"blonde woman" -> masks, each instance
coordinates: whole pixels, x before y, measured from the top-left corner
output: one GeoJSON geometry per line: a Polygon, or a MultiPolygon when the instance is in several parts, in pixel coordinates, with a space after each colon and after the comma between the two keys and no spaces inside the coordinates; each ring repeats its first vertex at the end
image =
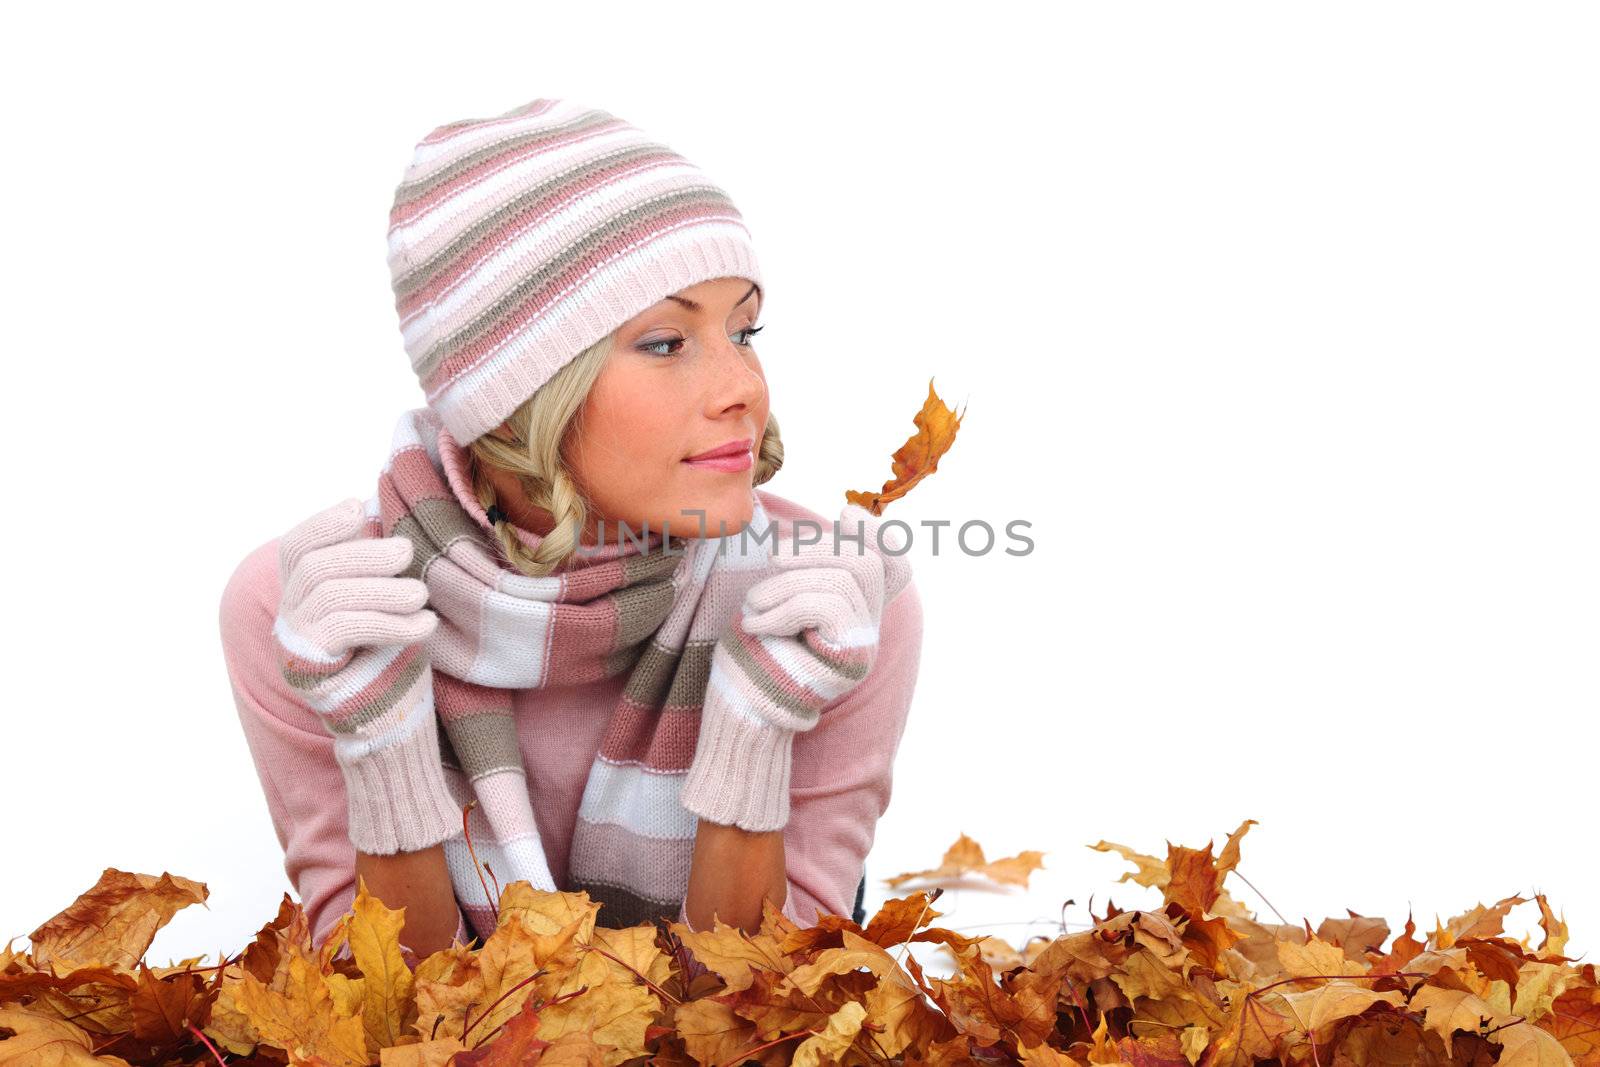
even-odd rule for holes
{"type": "Polygon", "coordinates": [[[765,292],[748,232],[732,201],[688,161],[607,112],[542,98],[497,116],[441,125],[419,142],[390,212],[390,266],[403,339],[427,403],[399,417],[373,494],[325,508],[248,554],[225,587],[219,620],[234,698],[294,886],[320,940],[351,901],[358,875],[388,904],[407,908],[407,946],[422,953],[492,931],[494,886],[524,878],[539,888],[588,891],[609,926],[669,918],[703,929],[716,920],[754,930],[767,900],[797,922],[860,910],[865,858],[890,795],[891,771],[917,677],[923,620],[902,544],[861,507],[846,506],[835,521],[760,488],[782,465],[783,451],[755,344],[765,292]]]}

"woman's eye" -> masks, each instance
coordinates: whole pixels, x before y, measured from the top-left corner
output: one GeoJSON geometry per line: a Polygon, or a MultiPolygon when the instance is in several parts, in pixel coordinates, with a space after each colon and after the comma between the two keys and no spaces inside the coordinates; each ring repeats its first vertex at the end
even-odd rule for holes
{"type": "Polygon", "coordinates": [[[683,338],[671,338],[641,344],[637,346],[640,350],[663,356],[668,356],[680,354],[676,351],[664,352],[656,352],[657,347],[665,345],[681,345],[685,342],[683,338]]]}
{"type": "MultiPolygon", "coordinates": [[[[640,343],[637,348],[642,351],[663,357],[668,357],[681,354],[681,346],[685,344],[685,338],[671,338],[656,341],[640,343]],[[667,351],[658,351],[663,346],[675,346],[680,346],[680,348],[667,351]]],[[[736,332],[733,336],[742,338],[737,343],[748,348],[754,335],[765,329],[765,325],[758,327],[748,327],[736,332]]]]}

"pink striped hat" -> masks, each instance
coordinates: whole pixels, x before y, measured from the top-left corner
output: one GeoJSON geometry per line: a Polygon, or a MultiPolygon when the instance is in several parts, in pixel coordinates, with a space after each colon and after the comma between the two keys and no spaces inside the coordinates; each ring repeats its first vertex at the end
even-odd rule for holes
{"type": "Polygon", "coordinates": [[[733,276],[762,284],[749,232],[729,196],[687,160],[615,116],[566,101],[540,98],[491,118],[461,120],[439,126],[420,141],[395,194],[388,233],[388,261],[404,345],[429,404],[456,440],[463,445],[498,425],[578,353],[662,298],[703,280],[733,276]]]}

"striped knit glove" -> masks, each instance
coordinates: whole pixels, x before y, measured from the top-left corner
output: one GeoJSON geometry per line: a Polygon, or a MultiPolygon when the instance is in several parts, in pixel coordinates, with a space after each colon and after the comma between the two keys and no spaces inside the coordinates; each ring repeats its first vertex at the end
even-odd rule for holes
{"type": "MultiPolygon", "coordinates": [[[[853,503],[840,512],[838,538],[825,528],[819,543],[796,547],[792,537],[779,539],[772,558],[774,572],[753,585],[746,594],[739,622],[714,646],[696,750],[681,792],[681,804],[702,819],[754,831],[780,830],[788,822],[791,752],[794,735],[814,728],[822,710],[864,680],[876,658],[882,608],[911,580],[905,556],[882,554],[877,550],[879,519],[853,503]]],[[[883,548],[897,552],[904,546],[886,535],[883,548]]]]}
{"type": "Polygon", "coordinates": [[[279,561],[282,590],[273,629],[283,676],[334,736],[333,753],[346,781],[350,841],[362,852],[379,855],[423,849],[446,839],[460,828],[461,815],[444,782],[434,710],[432,668],[421,644],[439,624],[435,613],[425,608],[429,591],[420,579],[394,576],[410,565],[415,546],[403,536],[372,537],[362,501],[352,498],[312,516],[279,538],[279,561]]]}

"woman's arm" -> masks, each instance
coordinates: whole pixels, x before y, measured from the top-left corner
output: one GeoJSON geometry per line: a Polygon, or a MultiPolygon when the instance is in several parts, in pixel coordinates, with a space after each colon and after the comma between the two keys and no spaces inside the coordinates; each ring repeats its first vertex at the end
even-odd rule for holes
{"type": "MultiPolygon", "coordinates": [[[[304,909],[316,942],[320,944],[339,916],[350,908],[355,892],[359,858],[349,839],[345,785],[333,754],[333,738],[285,681],[278,666],[271,630],[280,593],[276,539],[256,548],[239,566],[226,585],[218,611],[225,666],[241,724],[263,791],[271,821],[284,853],[284,870],[304,909]]],[[[362,869],[370,890],[391,907],[409,906],[403,941],[416,953],[440,943],[434,929],[443,918],[437,900],[446,894],[451,908],[450,924],[463,942],[471,936],[457,909],[440,847],[428,850],[372,859],[386,861],[362,869]],[[430,870],[429,853],[439,854],[437,883],[430,870]],[[410,911],[408,893],[417,893],[420,908],[410,911]]]]}
{"type": "Polygon", "coordinates": [[[694,930],[710,929],[713,911],[721,921],[753,931],[760,926],[763,895],[798,925],[811,925],[820,911],[849,916],[878,820],[889,803],[894,758],[905,726],[919,669],[923,624],[920,598],[912,582],[883,609],[878,657],[862,682],[823,710],[816,727],[795,737],[791,756],[789,821],[782,831],[755,833],[701,819],[698,826],[688,892],[679,920],[694,930]]]}
{"type": "Polygon", "coordinates": [[[780,908],[786,903],[788,884],[782,831],[755,832],[701,820],[697,826],[690,876],[684,910],[692,929],[712,928],[714,917],[726,924],[740,926],[750,933],[759,928],[763,913],[762,901],[764,897],[780,908]]]}

